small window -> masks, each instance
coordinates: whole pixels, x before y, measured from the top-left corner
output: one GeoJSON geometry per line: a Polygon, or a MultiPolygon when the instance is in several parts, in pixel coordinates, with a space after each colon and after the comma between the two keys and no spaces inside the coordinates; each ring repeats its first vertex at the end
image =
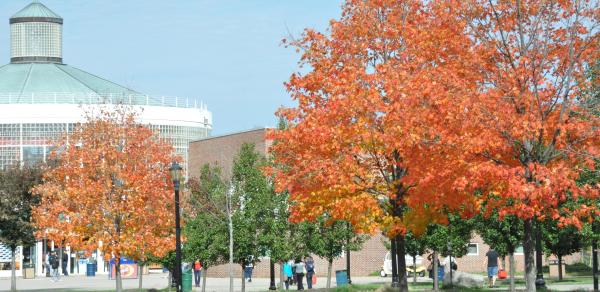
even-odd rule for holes
{"type": "Polygon", "coordinates": [[[478,244],[476,243],[469,243],[467,247],[467,255],[479,255],[478,244]]]}
{"type": "Polygon", "coordinates": [[[515,248],[514,254],[519,255],[523,255],[523,247],[524,246],[520,245],[519,246],[515,248]]]}

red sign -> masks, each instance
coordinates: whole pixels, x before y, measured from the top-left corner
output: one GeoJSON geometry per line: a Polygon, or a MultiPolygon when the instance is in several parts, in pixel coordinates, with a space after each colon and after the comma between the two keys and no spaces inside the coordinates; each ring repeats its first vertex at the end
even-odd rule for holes
{"type": "MultiPolygon", "coordinates": [[[[120,265],[121,278],[126,279],[133,279],[137,278],[138,272],[138,265],[136,264],[126,264],[124,263],[120,265]]],[[[110,278],[115,280],[116,276],[116,269],[114,264],[113,264],[111,269],[111,273],[110,278]]]]}

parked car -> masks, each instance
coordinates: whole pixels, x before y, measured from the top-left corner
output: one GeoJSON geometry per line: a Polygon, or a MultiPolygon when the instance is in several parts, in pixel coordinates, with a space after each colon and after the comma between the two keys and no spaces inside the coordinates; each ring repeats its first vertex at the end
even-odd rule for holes
{"type": "MultiPolygon", "coordinates": [[[[426,267],[422,265],[423,258],[420,256],[416,256],[416,271],[413,271],[413,259],[411,255],[406,255],[405,258],[407,274],[409,276],[416,272],[420,277],[425,277],[426,273],[426,267]]],[[[391,254],[389,251],[384,258],[384,263],[380,272],[380,277],[385,277],[392,274],[392,267],[391,254]]]]}

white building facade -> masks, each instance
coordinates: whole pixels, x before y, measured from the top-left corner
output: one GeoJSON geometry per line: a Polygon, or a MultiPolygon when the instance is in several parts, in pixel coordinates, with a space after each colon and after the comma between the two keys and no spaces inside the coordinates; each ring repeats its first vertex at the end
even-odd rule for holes
{"type": "MultiPolygon", "coordinates": [[[[210,136],[212,128],[212,114],[202,102],[193,98],[169,97],[155,97],[143,94],[63,63],[62,48],[62,31],[63,19],[44,5],[36,1],[25,7],[10,18],[10,34],[11,54],[10,63],[0,67],[0,170],[17,164],[24,165],[43,162],[53,146],[53,142],[64,134],[72,131],[77,123],[84,122],[84,112],[87,107],[93,107],[102,104],[122,104],[129,105],[140,114],[140,122],[148,125],[159,132],[160,136],[170,141],[187,166],[188,142],[210,136]]],[[[43,241],[32,247],[19,247],[17,261],[17,275],[21,277],[23,267],[34,267],[36,275],[42,275],[43,254],[53,248],[52,244],[43,241]]],[[[9,276],[11,267],[9,249],[0,242],[0,277],[9,276]]],[[[69,271],[81,274],[86,272],[80,269],[84,259],[81,254],[69,252],[69,271]]],[[[99,261],[98,273],[104,272],[102,261],[99,261]]]]}

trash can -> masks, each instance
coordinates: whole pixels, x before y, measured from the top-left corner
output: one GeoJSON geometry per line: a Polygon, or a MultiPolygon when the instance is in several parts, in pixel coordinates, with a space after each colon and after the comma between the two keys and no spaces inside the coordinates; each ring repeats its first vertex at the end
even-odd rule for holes
{"type": "Polygon", "coordinates": [[[96,269],[95,265],[91,263],[87,263],[86,268],[86,276],[91,277],[95,276],[96,269]]]}
{"type": "Polygon", "coordinates": [[[31,279],[35,278],[35,272],[34,268],[30,267],[25,267],[23,271],[23,278],[26,279],[31,279]]]}
{"type": "Polygon", "coordinates": [[[444,266],[438,266],[438,281],[439,281],[443,282],[444,274],[444,266]]]}
{"type": "Polygon", "coordinates": [[[191,269],[187,269],[189,270],[184,271],[182,277],[182,290],[185,292],[191,291],[192,289],[192,273],[191,269]]]}
{"type": "Polygon", "coordinates": [[[343,286],[348,285],[348,279],[347,270],[337,270],[335,276],[336,274],[336,285],[339,286],[343,286]]]}

